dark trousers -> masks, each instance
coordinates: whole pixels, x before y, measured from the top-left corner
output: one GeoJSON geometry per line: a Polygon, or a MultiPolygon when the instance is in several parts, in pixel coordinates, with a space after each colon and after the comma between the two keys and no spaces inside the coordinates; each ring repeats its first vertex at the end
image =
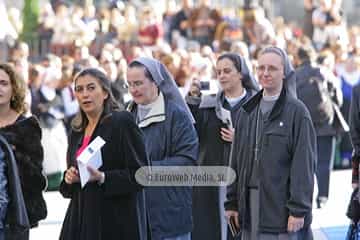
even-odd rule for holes
{"type": "Polygon", "coordinates": [[[29,230],[22,232],[11,232],[6,230],[5,233],[5,239],[8,240],[29,240],[29,230]]]}
{"type": "MultiPolygon", "coordinates": [[[[347,158],[349,161],[351,158],[352,150],[353,150],[350,137],[350,133],[348,132],[344,132],[346,133],[342,133],[340,141],[340,150],[341,158],[343,159],[347,158]]],[[[351,100],[349,99],[344,98],[343,103],[340,109],[347,123],[349,123],[349,118],[350,106],[351,100]]]]}
{"type": "Polygon", "coordinates": [[[328,198],[329,194],[330,175],[333,165],[336,141],[334,136],[318,136],[317,139],[317,157],[318,155],[316,174],[318,189],[318,197],[324,197],[328,198]]]}

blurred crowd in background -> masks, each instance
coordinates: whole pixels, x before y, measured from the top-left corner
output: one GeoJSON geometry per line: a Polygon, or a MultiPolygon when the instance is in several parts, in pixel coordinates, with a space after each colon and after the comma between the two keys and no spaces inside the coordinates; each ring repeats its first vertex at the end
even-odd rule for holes
{"type": "MultiPolygon", "coordinates": [[[[342,90],[342,100],[341,111],[347,121],[351,95],[351,89],[360,82],[360,26],[347,24],[341,0],[304,0],[304,15],[303,22],[287,22],[280,15],[269,19],[261,4],[249,3],[245,6],[214,8],[209,0],[184,0],[180,1],[168,0],[162,8],[144,2],[122,1],[108,2],[97,7],[90,1],[80,5],[59,1],[41,2],[41,7],[36,5],[37,1],[26,1],[24,10],[5,5],[5,1],[0,1],[0,17],[2,26],[0,30],[0,60],[12,63],[28,85],[28,96],[29,112],[35,115],[39,118],[43,132],[43,144],[45,153],[44,169],[49,179],[49,189],[56,188],[66,166],[65,158],[70,122],[78,110],[78,105],[74,97],[72,85],[73,76],[82,69],[88,67],[102,67],[112,82],[113,93],[120,104],[125,104],[129,99],[126,81],[127,64],[133,59],[141,56],[154,57],[166,65],[185,97],[194,79],[210,83],[202,90],[206,94],[215,94],[218,89],[214,64],[218,55],[225,52],[233,52],[242,55],[246,60],[249,67],[255,74],[257,63],[257,54],[263,47],[271,44],[286,49],[295,66],[299,65],[297,51],[300,46],[313,49],[312,56],[327,77],[332,79],[336,86],[342,90]]],[[[337,137],[337,148],[334,168],[349,168],[352,148],[347,132],[337,137]]]]}

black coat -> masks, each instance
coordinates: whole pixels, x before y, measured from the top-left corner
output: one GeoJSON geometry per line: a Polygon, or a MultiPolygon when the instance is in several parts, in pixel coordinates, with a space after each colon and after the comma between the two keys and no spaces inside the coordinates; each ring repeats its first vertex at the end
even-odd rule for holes
{"type": "MultiPolygon", "coordinates": [[[[199,165],[206,166],[228,166],[231,144],[222,140],[220,132],[222,128],[226,128],[226,125],[219,118],[216,113],[216,108],[221,106],[230,111],[231,111],[232,121],[234,126],[238,118],[242,105],[251,97],[254,92],[252,90],[248,90],[246,95],[241,101],[231,108],[224,98],[222,92],[215,96],[211,97],[207,104],[204,102],[207,97],[200,103],[200,98],[192,97],[187,96],[187,101],[196,121],[196,129],[198,134],[200,147],[199,160],[199,165]]],[[[223,203],[225,199],[225,188],[221,194],[222,189],[218,187],[201,186],[193,188],[193,207],[194,229],[192,235],[192,240],[203,239],[209,239],[219,240],[225,237],[224,232],[227,232],[226,224],[224,227],[225,220],[223,203]],[[214,226],[211,228],[208,226],[214,226]]]]}
{"type": "MultiPolygon", "coordinates": [[[[2,215],[4,210],[6,214],[5,222],[1,223],[3,228],[5,225],[5,239],[24,240],[29,239],[27,237],[30,226],[29,220],[22,192],[19,174],[18,169],[15,158],[12,148],[4,137],[0,134],[0,160],[6,162],[6,168],[7,188],[6,201],[10,201],[4,205],[4,198],[2,201],[2,206],[5,206],[5,209],[2,209],[2,215]]],[[[1,236],[3,236],[4,229],[1,229],[1,236]]],[[[2,198],[4,197],[4,193],[2,193],[2,198]]]]}
{"type": "MultiPolygon", "coordinates": [[[[258,187],[260,196],[259,209],[259,232],[277,233],[287,232],[287,224],[289,215],[305,218],[304,227],[309,227],[312,220],[312,201],[314,182],[314,171],[316,164],[316,136],[309,112],[301,101],[289,96],[284,88],[274,106],[268,119],[264,121],[262,131],[258,134],[263,143],[259,145],[257,174],[259,183],[258,187]]],[[[236,125],[231,166],[237,172],[237,180],[228,187],[226,210],[234,210],[239,212],[242,228],[249,229],[250,220],[249,211],[249,183],[254,163],[256,123],[258,109],[263,92],[262,90],[244,105],[236,125]]]]}
{"type": "MultiPolygon", "coordinates": [[[[143,137],[133,118],[130,113],[124,112],[111,112],[113,113],[102,117],[95,129],[90,141],[100,135],[106,142],[101,151],[103,164],[99,169],[105,173],[105,182],[101,185],[95,182],[87,183],[82,189],[79,183],[69,185],[63,180],[60,187],[60,191],[63,196],[71,199],[63,224],[61,232],[60,239],[69,240],[100,240],[137,239],[141,240],[146,239],[146,226],[143,194],[142,187],[135,182],[135,173],[146,161],[145,147],[143,141],[143,137]]],[[[73,131],[70,137],[68,153],[68,167],[77,165],[75,158],[76,152],[81,145],[84,132],[77,132],[73,131]]]]}
{"type": "Polygon", "coordinates": [[[354,150],[353,149],[352,164],[352,183],[359,183],[359,173],[360,151],[360,85],[356,85],[352,90],[352,95],[350,109],[349,117],[350,123],[350,133],[352,145],[354,150]]]}
{"type": "Polygon", "coordinates": [[[354,152],[356,156],[360,156],[360,85],[357,86],[352,89],[352,97],[350,111],[349,117],[350,121],[350,131],[352,143],[354,150],[354,152]]]}
{"type": "Polygon", "coordinates": [[[18,167],[21,185],[31,228],[37,226],[39,220],[46,218],[47,214],[47,210],[45,201],[43,197],[43,191],[46,186],[46,179],[42,173],[43,155],[43,149],[41,143],[41,129],[39,125],[38,120],[34,117],[27,118],[20,116],[15,123],[0,129],[0,132],[13,147],[15,157],[18,167]]]}

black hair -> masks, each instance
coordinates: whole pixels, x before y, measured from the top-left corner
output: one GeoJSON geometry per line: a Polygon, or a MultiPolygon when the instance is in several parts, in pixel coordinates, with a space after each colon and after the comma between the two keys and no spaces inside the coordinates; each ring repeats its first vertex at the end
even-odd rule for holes
{"type": "Polygon", "coordinates": [[[302,62],[305,61],[309,61],[313,60],[315,56],[315,52],[313,48],[309,46],[301,46],[300,48],[299,46],[297,53],[298,57],[302,62]]]}
{"type": "Polygon", "coordinates": [[[230,53],[225,53],[221,55],[220,55],[217,60],[217,62],[224,59],[229,59],[234,65],[237,70],[237,71],[241,73],[241,58],[238,54],[230,53]]]}

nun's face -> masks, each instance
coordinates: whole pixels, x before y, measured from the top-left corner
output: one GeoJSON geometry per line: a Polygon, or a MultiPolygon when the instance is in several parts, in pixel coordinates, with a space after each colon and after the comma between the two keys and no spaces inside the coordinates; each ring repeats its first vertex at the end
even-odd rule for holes
{"type": "Polygon", "coordinates": [[[130,94],[131,94],[133,99],[136,104],[146,105],[151,103],[155,101],[158,95],[158,89],[155,83],[153,82],[145,76],[145,72],[143,67],[132,67],[128,69],[127,76],[127,81],[129,89],[130,94]]]}
{"type": "Polygon", "coordinates": [[[280,56],[274,53],[265,53],[259,57],[258,62],[258,66],[257,71],[259,82],[264,89],[264,94],[267,95],[272,96],[280,94],[283,85],[284,71],[283,72],[284,67],[280,56]]]}
{"type": "Polygon", "coordinates": [[[240,87],[242,88],[242,81],[241,83],[242,76],[240,72],[236,69],[233,62],[227,58],[223,58],[223,59],[217,61],[216,68],[217,78],[221,86],[221,87],[224,91],[225,92],[234,90],[240,87]]]}

